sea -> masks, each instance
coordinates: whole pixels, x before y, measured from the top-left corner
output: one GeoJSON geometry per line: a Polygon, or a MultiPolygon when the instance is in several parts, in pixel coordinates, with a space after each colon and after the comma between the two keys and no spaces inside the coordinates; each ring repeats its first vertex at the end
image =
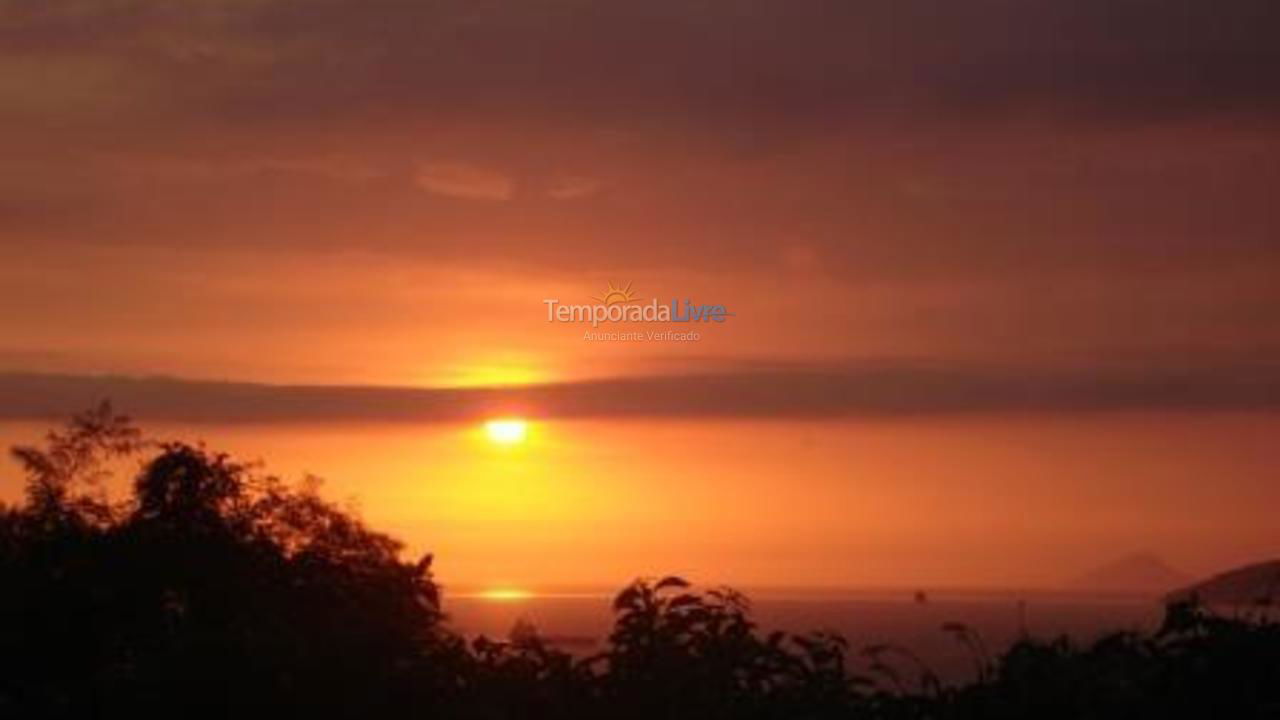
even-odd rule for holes
{"type": "MultiPolygon", "coordinates": [[[[926,669],[948,684],[969,682],[1014,643],[1023,638],[1051,639],[1063,636],[1082,646],[1110,633],[1125,631],[1155,631],[1163,618],[1163,606],[1153,597],[1134,595],[1111,595],[1035,590],[915,590],[851,589],[802,591],[786,590],[748,591],[752,619],[764,633],[779,630],[794,633],[821,631],[838,633],[849,642],[853,669],[869,669],[871,659],[865,649],[881,645],[893,648],[880,654],[910,686],[926,669]],[[957,636],[962,626],[969,642],[957,636]]],[[[497,640],[507,639],[517,623],[531,624],[552,646],[583,657],[603,650],[613,622],[612,594],[601,591],[574,591],[499,598],[464,592],[446,596],[444,608],[454,629],[469,637],[485,636],[497,640]]]]}

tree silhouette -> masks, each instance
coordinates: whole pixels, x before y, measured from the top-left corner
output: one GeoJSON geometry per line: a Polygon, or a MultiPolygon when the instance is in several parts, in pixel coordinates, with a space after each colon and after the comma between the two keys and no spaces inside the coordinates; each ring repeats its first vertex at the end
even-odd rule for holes
{"type": "Polygon", "coordinates": [[[405,673],[421,671],[423,648],[440,626],[438,591],[430,575],[430,556],[412,564],[399,560],[400,545],[322,500],[312,489],[293,489],[223,455],[181,443],[154,444],[155,454],[141,466],[128,499],[112,505],[100,491],[110,462],[148,447],[134,428],[104,405],[75,419],[66,431],[49,434],[47,447],[14,450],[27,475],[26,505],[4,513],[0,567],[6,589],[0,607],[8,631],[3,635],[0,698],[23,711],[84,716],[178,711],[218,714],[316,709],[356,716],[395,701],[405,673]]]}

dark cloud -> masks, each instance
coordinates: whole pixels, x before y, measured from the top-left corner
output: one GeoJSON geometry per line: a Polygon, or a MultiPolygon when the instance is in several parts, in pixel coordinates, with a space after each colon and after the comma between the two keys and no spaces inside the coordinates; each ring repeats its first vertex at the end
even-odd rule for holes
{"type": "Polygon", "coordinates": [[[192,422],[439,422],[472,420],[505,412],[544,418],[789,418],[879,417],[1004,412],[1194,411],[1280,411],[1280,367],[1254,364],[1222,367],[1144,368],[1138,367],[1060,371],[989,368],[946,369],[915,363],[882,364],[858,367],[778,368],[567,383],[502,389],[424,389],[385,387],[287,386],[110,376],[79,376],[0,373],[0,418],[44,419],[62,417],[108,398],[118,408],[141,419],[192,422]]]}
{"type": "Polygon", "coordinates": [[[1004,112],[1015,106],[1040,106],[1043,110],[1148,116],[1172,112],[1275,107],[1279,88],[1273,32],[1280,10],[1265,0],[1234,0],[1222,3],[1171,3],[1158,0],[988,0],[965,4],[931,0],[755,2],[671,0],[601,3],[584,0],[544,0],[522,3],[459,1],[225,0],[37,3],[20,0],[4,3],[0,34],[12,52],[35,54],[98,53],[128,64],[183,100],[204,99],[193,110],[311,118],[312,112],[421,108],[448,116],[510,112],[561,119],[656,118],[701,120],[790,118],[803,123],[829,122],[832,114],[858,116],[914,110],[1004,112]]]}
{"type": "Polygon", "coordinates": [[[1114,349],[1160,330],[1161,344],[1214,340],[1235,351],[1276,342],[1271,315],[1280,290],[1257,279],[1257,270],[1280,262],[1273,188],[1280,184],[1280,44],[1273,42],[1280,6],[1268,0],[1201,3],[1160,0],[840,0],[466,1],[338,0],[0,0],[0,155],[0,247],[32,258],[31,273],[56,272],[36,257],[119,245],[141,259],[171,246],[214,255],[268,252],[327,258],[352,249],[413,263],[580,276],[618,271],[629,277],[659,277],[671,269],[736,278],[744,289],[833,280],[855,288],[897,286],[909,327],[931,311],[948,332],[975,291],[997,298],[968,331],[1012,346],[1064,332],[1064,343],[1114,349]]]}
{"type": "Polygon", "coordinates": [[[1151,252],[1255,258],[1276,231],[1265,190],[1279,180],[1280,148],[1270,132],[1280,98],[1280,51],[1270,34],[1280,15],[1273,2],[1171,3],[1158,0],[778,1],[537,2],[272,0],[73,0],[64,3],[0,2],[0,126],[12,173],[0,190],[0,216],[14,232],[4,242],[173,243],[375,248],[391,252],[450,253],[465,243],[468,253],[550,267],[611,261],[629,266],[670,264],[692,240],[745,267],[766,267],[796,238],[819,251],[826,267],[897,270],[963,263],[979,269],[1016,263],[1122,262],[1151,252]],[[465,168],[498,203],[475,203],[477,190],[440,195],[421,183],[426,168],[465,168]],[[600,191],[575,204],[555,196],[566,175],[600,191]],[[1144,145],[1123,133],[1182,127],[1144,145]]]}

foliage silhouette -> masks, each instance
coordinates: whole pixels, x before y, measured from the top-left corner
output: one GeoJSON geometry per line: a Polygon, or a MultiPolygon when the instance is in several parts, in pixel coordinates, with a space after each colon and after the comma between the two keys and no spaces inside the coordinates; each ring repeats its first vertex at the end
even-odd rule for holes
{"type": "Polygon", "coordinates": [[[13,449],[27,477],[23,503],[0,510],[0,718],[255,717],[366,718],[456,718],[470,720],[890,718],[1280,718],[1280,628],[1266,613],[1226,618],[1190,603],[1173,605],[1156,634],[1116,633],[1082,648],[1065,639],[1023,639],[1001,655],[990,656],[975,631],[959,622],[944,626],[973,653],[979,679],[965,686],[946,686],[907,649],[878,644],[856,653],[837,635],[764,633],[751,621],[748,599],[731,589],[696,591],[679,577],[637,581],[617,594],[614,628],[599,654],[581,659],[554,648],[525,623],[505,643],[482,637],[468,642],[447,628],[429,556],[405,563],[398,543],[319,497],[314,480],[297,489],[202,446],[148,441],[124,418],[103,404],[49,435],[45,446],[13,449]],[[134,464],[129,497],[113,502],[106,491],[114,470],[134,464]]]}
{"type": "Polygon", "coordinates": [[[397,542],[371,530],[308,490],[294,490],[222,455],[179,443],[146,445],[124,419],[103,406],[74,420],[67,431],[50,434],[46,449],[20,448],[13,452],[27,473],[27,503],[5,511],[0,522],[0,570],[6,590],[0,600],[5,626],[0,664],[0,702],[34,715],[96,716],[175,711],[221,715],[268,709],[298,711],[314,708],[367,710],[372,697],[393,698],[397,677],[420,661],[420,649],[439,628],[438,598],[427,557],[415,564],[400,562],[397,542]],[[100,492],[108,461],[135,454],[146,446],[156,451],[139,469],[130,499],[111,505],[100,492]]]}

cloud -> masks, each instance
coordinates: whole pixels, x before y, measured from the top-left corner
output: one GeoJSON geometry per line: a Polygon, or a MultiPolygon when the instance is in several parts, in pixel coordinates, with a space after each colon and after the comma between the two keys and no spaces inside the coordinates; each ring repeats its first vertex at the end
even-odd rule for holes
{"type": "Polygon", "coordinates": [[[733,117],[757,123],[816,123],[882,116],[989,116],[1033,108],[1046,114],[1144,118],[1173,113],[1277,107],[1276,49],[1270,33],[1280,12],[1269,0],[1172,5],[1162,0],[1014,0],[961,4],[916,0],[762,2],[658,0],[601,4],[582,0],[479,4],[465,0],[424,3],[372,0],[356,5],[336,0],[299,3],[202,0],[175,6],[165,0],[142,0],[123,7],[107,0],[0,4],[0,39],[20,57],[107,58],[134,65],[144,78],[167,85],[185,77],[204,81],[159,104],[198,100],[195,111],[313,119],[318,108],[349,117],[352,108],[414,110],[447,117],[521,113],[583,126],[643,117],[716,124],[733,117]]]}
{"type": "Polygon", "coordinates": [[[511,198],[515,185],[511,178],[499,172],[464,164],[441,164],[429,163],[421,165],[416,176],[416,183],[427,191],[458,198],[505,201],[511,198]]]}
{"type": "Polygon", "coordinates": [[[1226,367],[1122,368],[1057,371],[980,368],[950,369],[909,363],[850,367],[787,367],[539,385],[514,388],[431,389],[358,386],[290,386],[148,378],[0,373],[0,418],[45,419],[62,417],[108,398],[121,410],[141,419],[213,423],[358,421],[451,422],[513,412],[544,418],[732,418],[797,419],[916,416],[1019,412],[1206,411],[1280,411],[1280,367],[1253,364],[1226,367]]]}
{"type": "MultiPolygon", "coordinates": [[[[170,307],[153,259],[180,245],[192,267],[217,267],[222,257],[303,257],[343,267],[350,254],[377,256],[396,264],[510,272],[537,279],[694,276],[724,282],[726,296],[761,301],[760,318],[796,287],[831,287],[823,329],[840,353],[916,334],[891,352],[946,353],[948,338],[962,334],[996,354],[1029,346],[1092,353],[1183,344],[1196,354],[1211,345],[1243,354],[1277,346],[1274,312],[1280,290],[1262,271],[1280,263],[1273,189],[1280,184],[1280,46],[1274,40],[1280,5],[1270,0],[1182,3],[1153,0],[997,0],[975,3],[922,0],[648,0],[433,1],[255,0],[1,2],[0,127],[0,250],[27,277],[84,289],[104,284],[100,268],[70,271],[40,257],[75,257],[103,247],[146,264],[128,290],[133,308],[170,307]]],[[[32,284],[0,291],[0,305],[33,345],[80,347],[57,330],[119,299],[81,300],[86,310],[58,316],[34,306],[32,284]]],[[[157,367],[105,363],[117,347],[89,347],[71,372],[95,365],[141,372],[157,367]]],[[[281,284],[307,278],[272,273],[265,264],[236,271],[281,284]]],[[[794,340],[761,332],[760,347],[794,340]]]]}
{"type": "Polygon", "coordinates": [[[571,176],[557,176],[550,181],[546,190],[547,197],[559,200],[570,200],[588,197],[597,193],[601,188],[601,183],[591,178],[571,176]]]}
{"type": "Polygon", "coordinates": [[[436,258],[454,238],[499,238],[468,249],[472,256],[569,271],[608,265],[656,265],[695,242],[723,263],[767,270],[798,233],[832,274],[914,272],[962,264],[978,271],[1020,262],[1046,271],[1066,263],[1108,265],[1187,255],[1189,263],[1273,260],[1275,222],[1266,190],[1279,180],[1280,143],[1271,131],[1280,109],[1280,50],[1271,36],[1280,7],[1266,0],[1174,5],[1160,0],[1002,0],[977,4],[915,0],[738,2],[734,0],[498,3],[310,0],[303,2],[77,0],[65,3],[0,3],[0,80],[17,112],[0,115],[0,142],[12,180],[0,183],[1,215],[21,222],[17,241],[75,243],[95,235],[111,242],[161,243],[179,232],[187,244],[324,248],[351,245],[436,258]],[[518,193],[515,178],[553,178],[540,192],[518,193]],[[150,182],[131,182],[130,163],[154,168],[150,182]],[[207,166],[220,182],[185,171],[161,172],[168,168],[207,166]],[[600,233],[620,236],[599,259],[600,233]],[[628,193],[598,193],[615,183],[628,193]]]}

